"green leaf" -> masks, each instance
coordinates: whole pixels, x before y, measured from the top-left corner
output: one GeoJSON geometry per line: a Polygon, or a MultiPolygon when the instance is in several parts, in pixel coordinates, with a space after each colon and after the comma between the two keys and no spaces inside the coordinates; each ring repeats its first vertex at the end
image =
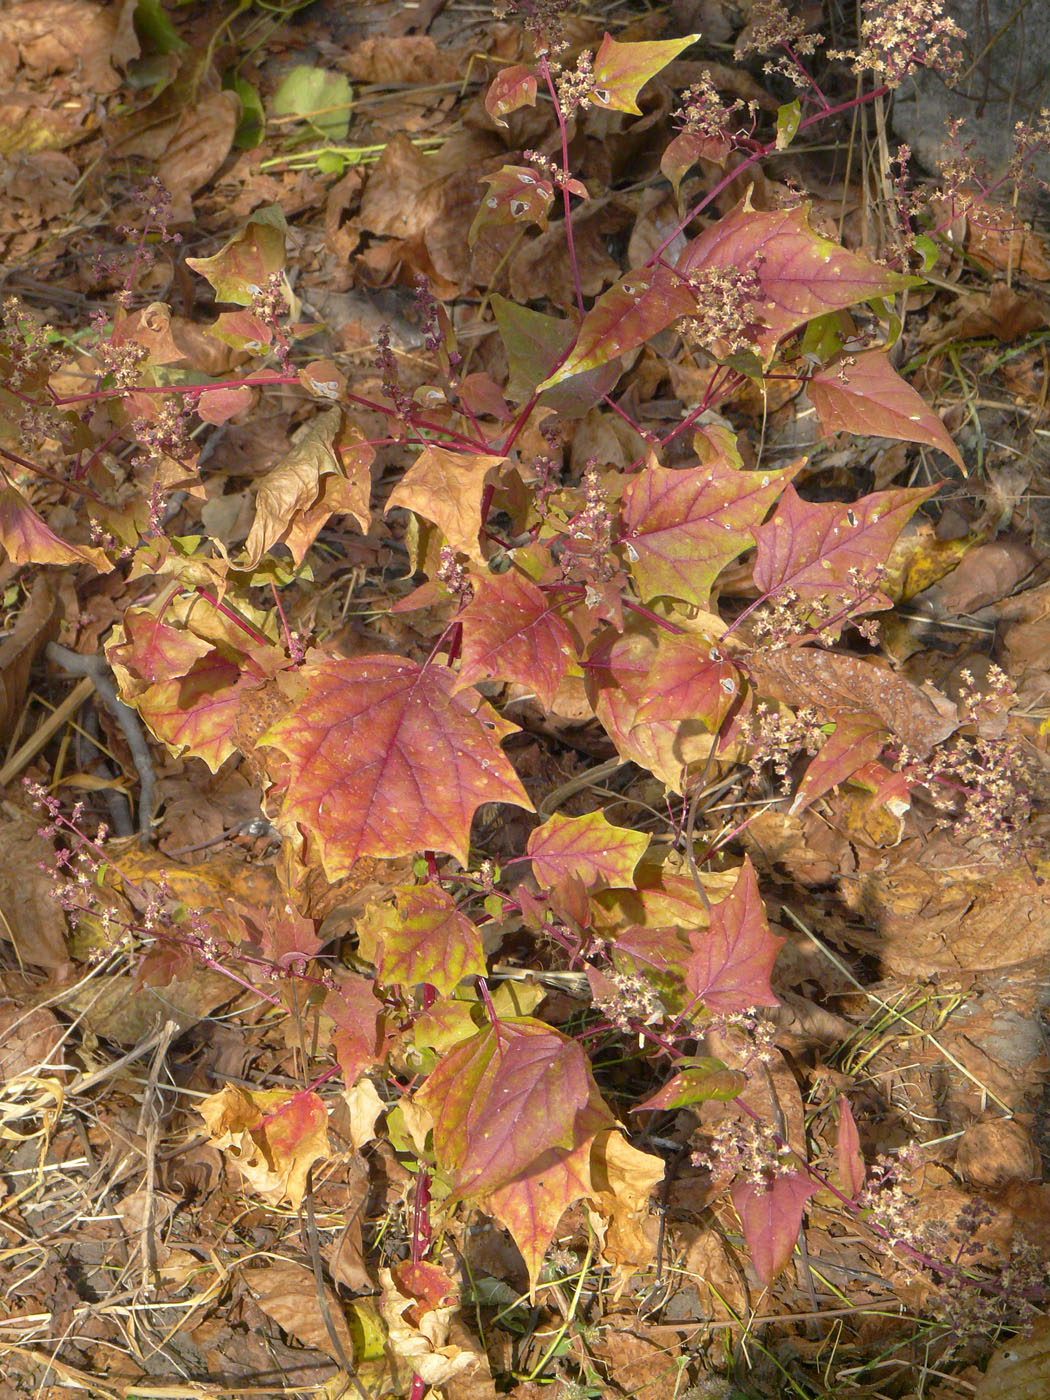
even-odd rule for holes
{"type": "Polygon", "coordinates": [[[137,0],[134,13],[134,27],[140,38],[147,40],[155,51],[160,54],[182,53],[190,46],[178,35],[159,0],[137,0]]]}
{"type": "Polygon", "coordinates": [[[265,112],[261,98],[256,88],[241,76],[230,73],[223,80],[224,89],[234,91],[241,103],[241,112],[234,138],[234,145],[239,149],[252,149],[260,144],[265,134],[265,112]]]}
{"type": "Polygon", "coordinates": [[[675,1109],[710,1100],[727,1102],[738,1097],[747,1086],[748,1077],[740,1071],[729,1069],[721,1060],[711,1057],[697,1057],[682,1072],[677,1073],[656,1093],[634,1108],[634,1112],[675,1109]]]}
{"type": "Polygon", "coordinates": [[[776,150],[786,149],[796,135],[801,119],[801,102],[799,98],[792,102],[781,106],[778,110],[776,127],[777,131],[776,140],[776,150]]]}
{"type": "Polygon", "coordinates": [[[273,116],[294,116],[306,121],[325,139],[337,142],[345,141],[349,129],[350,111],[353,101],[352,87],[345,75],[326,69],[309,65],[298,65],[288,73],[272,99],[273,116]]]}
{"type": "Polygon", "coordinates": [[[450,895],[434,884],[397,888],[392,892],[395,900],[373,903],[358,922],[361,955],[377,966],[380,983],[408,987],[429,983],[441,996],[449,996],[466,976],[485,976],[486,966],[479,929],[459,911],[450,895]]]}

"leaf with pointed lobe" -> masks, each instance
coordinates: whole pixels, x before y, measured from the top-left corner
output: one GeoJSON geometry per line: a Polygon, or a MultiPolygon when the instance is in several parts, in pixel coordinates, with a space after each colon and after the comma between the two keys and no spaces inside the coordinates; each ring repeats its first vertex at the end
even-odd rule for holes
{"type": "Polygon", "coordinates": [[[814,374],[807,382],[807,392],[826,434],[845,432],[928,444],[945,453],[962,468],[962,458],[941,420],[910,384],[897,373],[884,350],[872,350],[834,361],[814,374]]]}
{"type": "Polygon", "coordinates": [[[641,345],[679,318],[696,310],[696,296],[689,284],[669,267],[659,264],[655,267],[632,270],[599,297],[581,323],[574,347],[565,362],[552,371],[538,387],[547,390],[584,371],[596,370],[641,345]]]}
{"type": "Polygon", "coordinates": [[[154,684],[134,696],[127,696],[152,734],[176,756],[186,754],[200,758],[214,774],[237,749],[236,726],[242,704],[249,693],[262,685],[264,679],[216,649],[209,649],[206,655],[194,663],[184,675],[154,684]]]}
{"type": "Polygon", "coordinates": [[[372,982],[359,974],[341,972],[334,986],[326,992],[322,1010],[334,1025],[332,1042],[347,1088],[352,1088],[362,1074],[376,1065],[382,1057],[384,1034],[381,1004],[375,996],[372,982]]]}
{"type": "Polygon", "coordinates": [[[526,1264],[532,1289],[538,1280],[545,1253],[566,1210],[575,1202],[592,1194],[593,1188],[590,1168],[591,1154],[596,1135],[610,1127],[611,1115],[596,1093],[592,1093],[591,1098],[576,1116],[573,1135],[575,1146],[571,1148],[553,1148],[542,1154],[521,1176],[481,1198],[479,1205],[508,1229],[526,1264]]]}
{"type": "Polygon", "coordinates": [[[839,1102],[839,1119],[836,1146],[837,1163],[840,1183],[845,1193],[855,1202],[863,1188],[866,1177],[866,1166],[861,1152],[859,1133],[848,1100],[842,1095],[839,1102]]]}
{"type": "Polygon", "coordinates": [[[617,42],[606,32],[593,62],[594,85],[588,97],[598,107],[640,115],[637,97],[640,89],[701,36],[691,33],[671,41],[617,42]]]}
{"type": "MultiPolygon", "coordinates": [[[[537,312],[493,293],[490,302],[508,361],[509,377],[505,392],[510,402],[523,403],[533,398],[538,384],[553,372],[559,360],[573,343],[577,328],[571,321],[537,312]]],[[[575,419],[587,413],[610,392],[623,372],[623,365],[614,360],[595,369],[574,375],[542,393],[538,403],[562,415],[575,419]]]]}
{"type": "Polygon", "coordinates": [[[532,224],[544,231],[548,225],[547,217],[554,197],[554,185],[527,167],[508,165],[493,173],[480,177],[488,186],[488,191],[483,197],[467,235],[468,246],[473,247],[482,229],[532,224]]]}
{"type": "Polygon", "coordinates": [[[634,1108],[633,1112],[676,1109],[707,1101],[727,1102],[737,1098],[748,1083],[748,1077],[741,1071],[728,1068],[722,1061],[712,1057],[699,1057],[675,1074],[661,1089],[634,1108]]]}
{"type": "Polygon", "coordinates": [[[538,1020],[502,1020],[446,1053],[414,1098],[433,1118],[433,1147],[439,1166],[451,1176],[454,1195],[460,1198],[483,1196],[521,1177],[551,1150],[576,1148],[578,1114],[590,1098],[591,1084],[582,1048],[538,1020]]]}
{"type": "Polygon", "coordinates": [[[435,884],[398,887],[390,892],[394,899],[372,903],[357,923],[361,955],[376,966],[378,978],[383,985],[410,988],[423,983],[433,986],[440,996],[449,997],[466,976],[485,976],[486,964],[479,930],[472,921],[460,912],[451,896],[435,884]]]}
{"type": "Polygon", "coordinates": [[[552,598],[514,567],[502,574],[476,576],[474,598],[459,615],[463,630],[462,655],[456,686],[457,690],[480,680],[506,679],[532,687],[544,708],[549,710],[575,653],[571,632],[557,610],[552,598]]]}
{"type": "Polygon", "coordinates": [[[207,279],[213,288],[217,300],[247,307],[256,301],[273,275],[284,271],[286,222],[278,206],[272,205],[256,211],[244,227],[215,254],[209,257],[186,257],[185,262],[190,268],[207,279]]]}
{"type": "Polygon", "coordinates": [[[530,834],[527,847],[534,874],[541,886],[551,886],[567,874],[576,874],[586,886],[630,886],[635,868],[649,846],[649,838],[643,833],[612,825],[600,810],[578,817],[564,817],[556,813],[530,834]]]}
{"type": "Polygon", "coordinates": [[[183,676],[201,659],[213,649],[209,642],[184,628],[175,627],[146,608],[130,607],[125,611],[121,622],[114,630],[105,646],[106,659],[117,676],[122,695],[126,698],[139,694],[150,685],[183,676]]]}
{"type": "Polygon", "coordinates": [[[402,478],[389,497],[384,513],[397,506],[404,507],[436,525],[451,548],[478,563],[484,562],[479,540],[482,496],[495,468],[503,464],[505,458],[489,454],[461,452],[435,446],[427,446],[402,478]]]}
{"type": "Polygon", "coordinates": [[[677,201],[682,179],[689,170],[702,159],[723,167],[732,146],[728,139],[720,135],[713,136],[698,132],[683,130],[671,140],[661,156],[660,165],[661,173],[670,181],[677,201]]]}
{"type": "Polygon", "coordinates": [[[790,589],[804,602],[825,599],[833,611],[868,612],[889,606],[889,600],[876,589],[879,568],[883,567],[899,534],[917,507],[940,488],[897,488],[865,496],[853,504],[806,502],[789,484],[769,522],[751,528],[757,545],[753,577],[756,585],[766,598],[790,589]],[[856,571],[863,588],[871,587],[871,595],[862,601],[850,571],[856,571]]]}
{"type": "Polygon", "coordinates": [[[776,1176],[767,1188],[748,1181],[737,1182],[731,1189],[731,1199],[742,1224],[744,1237],[756,1274],[764,1287],[768,1287],[789,1262],[797,1242],[804,1212],[809,1199],[820,1189],[820,1184],[802,1172],[776,1176]]]}
{"type": "Polygon", "coordinates": [[[761,323],[755,343],[760,353],[768,359],[781,338],[817,316],[918,285],[918,279],[891,270],[816,233],[808,223],[808,204],[785,210],[755,211],[744,202],[690,243],[679,258],[678,267],[683,273],[711,268],[734,268],[756,272],[762,290],[754,310],[761,323]]]}
{"type": "Polygon", "coordinates": [[[641,764],[674,791],[679,792],[688,766],[706,758],[714,741],[711,735],[740,695],[737,679],[725,670],[723,661],[712,659],[707,645],[700,638],[675,636],[645,625],[632,626],[620,634],[611,629],[594,646],[586,666],[585,687],[595,714],[623,758],[641,764]],[[665,712],[654,698],[660,695],[665,667],[671,691],[671,702],[665,712]],[[683,715],[675,706],[690,694],[701,708],[683,715]],[[735,693],[722,686],[723,680],[735,684],[735,693]]]}
{"type": "Polygon", "coordinates": [[[723,456],[715,454],[704,465],[674,470],[651,464],[629,482],[623,493],[621,543],[628,557],[631,572],[644,602],[658,596],[672,596],[701,608],[707,606],[712,586],[723,568],[755,543],[752,534],[802,464],[798,463],[773,471],[751,471],[739,469],[723,456]]]}
{"type": "Polygon", "coordinates": [[[200,1101],[197,1109],[215,1146],[226,1152],[251,1189],[275,1205],[287,1200],[297,1210],[303,1199],[309,1169],[318,1158],[328,1158],[327,1112],[323,1101],[317,1093],[303,1091],[289,1094],[286,1090],[251,1090],[229,1085],[200,1101]]]}
{"type": "Polygon", "coordinates": [[[836,719],[834,732],[828,736],[809,764],[789,809],[791,815],[798,815],[820,796],[843,783],[858,769],[878,757],[890,737],[888,731],[870,714],[846,715],[836,719]]]}
{"type": "Polygon", "coordinates": [[[100,573],[109,573],[114,567],[102,549],[96,547],[71,545],[59,537],[14,486],[4,484],[4,477],[0,474],[0,546],[12,565],[51,564],[64,566],[89,564],[100,573]]]}
{"type": "Polygon", "coordinates": [[[689,932],[693,951],[686,968],[686,986],[712,1012],[734,1012],[757,1006],[774,1006],[779,1004],[770,986],[770,975],[784,939],[773,934],[767,921],[755,873],[749,857],[745,856],[733,889],[726,899],[712,905],[708,929],[689,932]]]}
{"type": "Polygon", "coordinates": [[[314,655],[296,675],[304,691],[294,711],[261,735],[259,743],[277,748],[287,759],[287,786],[279,816],[282,823],[300,823],[316,841],[319,856],[329,881],[347,875],[361,855],[391,858],[428,849],[447,851],[468,867],[470,823],[477,808],[487,802],[508,802],[532,811],[532,805],[498,742],[516,730],[473,691],[454,693],[454,676],[444,667],[420,664],[388,654],[348,658],[314,655]]]}
{"type": "Polygon", "coordinates": [[[509,124],[502,118],[524,106],[535,106],[537,90],[537,79],[532,69],[524,65],[512,65],[499,71],[487,90],[484,101],[486,110],[498,126],[506,128],[509,124]]]}

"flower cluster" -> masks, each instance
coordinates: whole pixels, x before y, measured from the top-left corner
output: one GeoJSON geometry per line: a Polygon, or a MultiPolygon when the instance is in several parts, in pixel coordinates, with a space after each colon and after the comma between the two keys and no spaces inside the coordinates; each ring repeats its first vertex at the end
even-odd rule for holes
{"type": "Polygon", "coordinates": [[[753,345],[761,323],[755,309],[762,292],[758,267],[743,269],[731,266],[694,269],[685,275],[697,302],[695,312],[679,321],[679,328],[686,337],[702,348],[716,341],[724,341],[729,353],[736,353],[753,345]]]}
{"type": "Polygon", "coordinates": [[[693,1154],[691,1163],[721,1176],[731,1176],[738,1179],[745,1178],[757,1186],[768,1187],[776,1177],[790,1175],[798,1171],[798,1163],[794,1152],[769,1126],[753,1119],[728,1117],[717,1126],[708,1138],[706,1148],[693,1154]]]}
{"type": "Polygon", "coordinates": [[[679,106],[673,114],[673,118],[682,131],[714,140],[725,137],[728,124],[733,114],[746,105],[738,98],[727,106],[719,97],[710,73],[705,71],[701,76],[699,82],[682,92],[679,106]]]}
{"type": "Polygon", "coordinates": [[[567,117],[579,107],[585,110],[590,106],[590,95],[594,89],[593,53],[589,50],[584,50],[579,56],[574,68],[562,70],[557,79],[557,90],[559,103],[563,116],[567,117]]]}
{"type": "Polygon", "coordinates": [[[380,327],[377,337],[377,352],[374,362],[375,368],[381,373],[383,393],[393,402],[395,412],[399,418],[406,421],[410,416],[414,406],[410,395],[405,392],[400,383],[398,365],[390,345],[391,333],[389,325],[384,324],[380,327]]]}
{"type": "Polygon", "coordinates": [[[763,66],[767,75],[777,72],[795,81],[805,74],[799,59],[813,54],[823,41],[822,36],[807,31],[804,19],[789,12],[782,0],[755,0],[747,33],[737,45],[737,56],[742,57],[753,52],[769,54],[782,49],[785,55],[769,61],[763,66]]]}
{"type": "Polygon", "coordinates": [[[592,993],[593,1003],[608,1019],[613,1026],[626,1033],[638,1025],[654,1025],[664,1021],[666,1010],[653,985],[639,974],[611,969],[603,973],[604,980],[611,986],[603,993],[592,993]]]}
{"type": "Polygon", "coordinates": [[[519,19],[532,40],[537,56],[554,58],[566,49],[567,43],[563,36],[564,18],[570,11],[574,13],[576,8],[570,0],[496,0],[493,9],[497,18],[506,20],[512,13],[519,19]]]}
{"type": "Polygon", "coordinates": [[[441,546],[439,566],[435,575],[436,581],[443,585],[454,596],[462,598],[472,594],[472,586],[466,568],[457,561],[454,550],[446,544],[441,546]]]}
{"type": "Polygon", "coordinates": [[[769,763],[785,796],[790,790],[790,767],[801,751],[815,757],[826,738],[816,711],[806,706],[800,707],[796,713],[775,710],[764,704],[759,704],[751,715],[741,721],[741,738],[751,751],[748,764],[756,776],[769,763]]]}
{"type": "Polygon", "coordinates": [[[39,387],[58,368],[60,361],[56,348],[52,342],[53,329],[49,324],[37,322],[17,297],[9,296],[0,301],[0,350],[5,360],[5,387],[14,392],[39,387]]]}
{"type": "Polygon", "coordinates": [[[855,53],[837,52],[830,55],[850,62],[855,72],[870,72],[887,85],[895,89],[914,68],[935,69],[948,74],[956,73],[962,64],[962,52],[958,45],[966,34],[944,11],[944,0],[864,0],[860,36],[860,46],[855,53]]]}

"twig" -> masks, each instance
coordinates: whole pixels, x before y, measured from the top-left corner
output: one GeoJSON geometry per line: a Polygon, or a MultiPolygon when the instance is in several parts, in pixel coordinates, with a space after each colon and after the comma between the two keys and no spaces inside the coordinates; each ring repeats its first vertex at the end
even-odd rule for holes
{"type": "Polygon", "coordinates": [[[148,840],[151,831],[155,797],[155,776],[153,766],[140,721],[136,712],[118,697],[107,662],[100,656],[87,656],[55,643],[49,643],[45,652],[46,656],[70,675],[79,675],[89,679],[99,698],[117,722],[127,741],[140,783],[138,822],[140,841],[148,840]]]}

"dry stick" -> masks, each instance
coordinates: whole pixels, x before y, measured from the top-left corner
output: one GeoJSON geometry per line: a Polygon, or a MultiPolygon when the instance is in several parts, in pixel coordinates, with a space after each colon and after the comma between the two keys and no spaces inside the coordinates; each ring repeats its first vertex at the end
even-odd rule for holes
{"type": "Polygon", "coordinates": [[[138,823],[141,842],[148,840],[151,831],[154,806],[155,776],[151,758],[137,713],[118,697],[107,662],[100,656],[86,656],[55,643],[48,643],[45,655],[69,674],[83,676],[89,680],[99,698],[117,722],[127,741],[140,783],[138,823]]]}
{"type": "Polygon", "coordinates": [[[48,742],[55,732],[74,716],[94,691],[94,682],[85,676],[66,698],[34,731],[19,747],[0,770],[0,788],[6,787],[48,742]]]}

